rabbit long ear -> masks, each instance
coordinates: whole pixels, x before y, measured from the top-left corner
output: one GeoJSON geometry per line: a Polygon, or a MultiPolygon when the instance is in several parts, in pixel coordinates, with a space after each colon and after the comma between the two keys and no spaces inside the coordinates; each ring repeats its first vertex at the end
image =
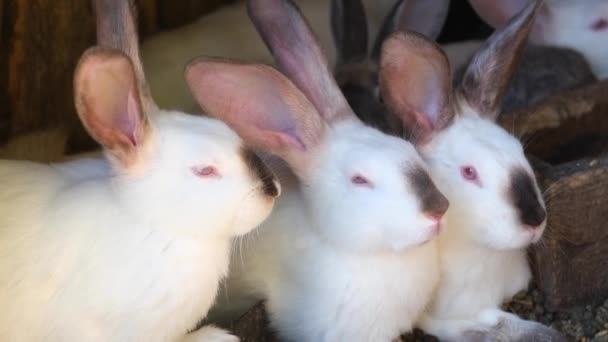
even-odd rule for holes
{"type": "Polygon", "coordinates": [[[365,59],[367,56],[368,36],[367,27],[367,22],[365,14],[365,10],[361,0],[332,0],[331,7],[331,28],[338,54],[338,63],[346,63],[365,59]]]}
{"type": "Polygon", "coordinates": [[[329,69],[327,60],[307,23],[293,2],[286,0],[248,0],[248,12],[254,24],[272,53],[279,68],[308,98],[326,121],[331,122],[347,118],[353,120],[357,120],[337,85],[329,69]]]}
{"type": "Polygon", "coordinates": [[[78,64],[75,75],[74,82],[76,108],[83,124],[93,138],[103,146],[122,167],[132,167],[139,159],[142,149],[150,135],[150,128],[142,106],[135,69],[130,59],[121,51],[96,47],[86,51],[78,64]]]}
{"type": "MultiPolygon", "coordinates": [[[[480,327],[472,327],[462,333],[462,338],[467,341],[500,341],[504,340],[513,341],[541,341],[564,342],[569,341],[566,337],[557,331],[549,327],[537,322],[524,320],[510,313],[502,312],[496,309],[492,315],[492,326],[480,323],[480,327]],[[493,323],[497,320],[493,317],[498,315],[498,323],[493,323]]],[[[491,312],[487,310],[481,314],[482,317],[491,312]]]]}
{"type": "Polygon", "coordinates": [[[460,100],[465,100],[479,115],[494,119],[498,116],[502,103],[503,98],[509,86],[523,54],[529,34],[534,24],[535,17],[543,3],[542,0],[532,2],[513,18],[505,27],[494,32],[474,55],[465,72],[457,93],[460,100]]]}
{"type": "Polygon", "coordinates": [[[263,65],[246,64],[214,58],[199,58],[189,63],[186,69],[186,79],[194,96],[207,113],[224,121],[246,141],[255,146],[278,155],[287,161],[295,171],[300,171],[307,166],[305,161],[321,142],[325,131],[325,126],[320,116],[306,97],[287,79],[280,73],[271,67],[263,65]]]}
{"type": "Polygon", "coordinates": [[[402,31],[407,30],[419,33],[434,40],[439,36],[447,18],[450,4],[450,0],[398,0],[389,12],[386,17],[374,44],[372,52],[372,56],[377,59],[380,53],[382,43],[391,33],[400,30],[402,31]]]}
{"type": "Polygon", "coordinates": [[[442,130],[452,122],[454,115],[452,101],[451,74],[447,57],[436,44],[423,36],[413,32],[396,32],[384,42],[380,66],[380,82],[381,92],[387,106],[391,111],[401,118],[405,130],[413,141],[419,144],[429,141],[436,132],[442,130]]]}
{"type": "Polygon", "coordinates": [[[136,19],[137,11],[133,0],[93,0],[96,18],[97,44],[101,47],[120,50],[130,58],[132,62],[137,80],[143,108],[147,112],[154,110],[156,106],[150,94],[149,88],[145,79],[142,63],[139,54],[139,49],[136,19]]]}

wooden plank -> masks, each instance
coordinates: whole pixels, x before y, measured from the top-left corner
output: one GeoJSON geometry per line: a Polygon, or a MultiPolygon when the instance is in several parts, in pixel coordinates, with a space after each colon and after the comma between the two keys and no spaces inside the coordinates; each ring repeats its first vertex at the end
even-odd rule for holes
{"type": "Polygon", "coordinates": [[[7,8],[9,5],[8,1],[0,0],[0,143],[4,143],[9,138],[10,132],[10,114],[11,110],[8,92],[8,43],[10,38],[8,34],[8,28],[11,22],[10,18],[5,18],[5,16],[8,12],[7,8]]]}
{"type": "Polygon", "coordinates": [[[548,215],[548,223],[546,231],[541,242],[533,247],[530,254],[537,283],[544,295],[547,307],[553,310],[594,303],[604,300],[608,295],[608,230],[608,154],[598,158],[587,158],[560,165],[546,170],[542,176],[548,215]]]}
{"type": "Polygon", "coordinates": [[[532,162],[543,190],[548,212],[548,222],[546,231],[540,243],[531,247],[530,254],[534,273],[538,284],[545,298],[546,305],[553,310],[594,303],[608,296],[608,269],[605,265],[608,261],[608,81],[602,81],[588,86],[558,94],[540,104],[501,119],[500,124],[528,140],[526,151],[532,155],[532,162]]]}
{"type": "Polygon", "coordinates": [[[552,97],[540,104],[514,114],[500,118],[499,123],[508,130],[521,137],[526,143],[526,151],[545,161],[553,163],[559,163],[583,157],[598,156],[607,151],[608,147],[608,80],[577,89],[565,92],[552,97]]]}
{"type": "Polygon", "coordinates": [[[203,1],[197,0],[182,0],[178,1],[166,0],[158,0],[157,7],[158,5],[159,21],[159,28],[162,30],[172,29],[182,25],[188,24],[204,14],[214,10],[223,5],[233,2],[235,0],[207,0],[203,1]]]}
{"type": "MultiPolygon", "coordinates": [[[[90,2],[78,0],[46,1],[42,0],[6,0],[4,10],[3,33],[7,39],[5,67],[7,67],[6,86],[8,93],[8,110],[10,110],[10,133],[15,134],[36,128],[63,122],[73,124],[77,123],[77,117],[74,108],[72,96],[72,76],[74,68],[82,52],[94,43],[94,21],[90,2]]],[[[9,115],[4,109],[4,115],[9,115]]]]}

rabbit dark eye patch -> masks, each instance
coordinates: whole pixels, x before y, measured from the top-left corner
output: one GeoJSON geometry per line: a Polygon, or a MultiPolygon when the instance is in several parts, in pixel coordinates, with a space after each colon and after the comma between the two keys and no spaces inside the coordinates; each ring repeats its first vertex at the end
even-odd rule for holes
{"type": "Polygon", "coordinates": [[[437,189],[426,171],[418,167],[407,172],[407,177],[413,189],[420,201],[423,213],[442,215],[448,210],[449,202],[437,189]]]}
{"type": "Polygon", "coordinates": [[[542,224],[546,217],[546,212],[541,204],[534,186],[534,181],[530,175],[524,170],[516,167],[511,173],[511,179],[509,192],[511,198],[520,218],[522,224],[533,227],[536,227],[542,224]]]}
{"type": "Polygon", "coordinates": [[[241,152],[243,159],[248,167],[254,174],[258,178],[262,181],[263,187],[263,191],[266,196],[275,197],[279,195],[279,191],[276,185],[275,175],[272,172],[256,154],[251,150],[247,148],[243,148],[241,152]]]}

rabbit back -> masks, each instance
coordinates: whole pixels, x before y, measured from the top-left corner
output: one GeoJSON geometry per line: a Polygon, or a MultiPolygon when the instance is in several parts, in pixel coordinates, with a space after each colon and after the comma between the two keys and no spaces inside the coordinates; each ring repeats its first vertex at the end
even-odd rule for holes
{"type": "MultiPolygon", "coordinates": [[[[503,100],[501,114],[506,115],[539,103],[550,96],[566,90],[572,89],[598,81],[589,64],[582,54],[574,50],[567,48],[551,46],[531,45],[526,48],[519,66],[503,100]]],[[[453,84],[460,84],[466,69],[466,64],[456,71],[453,84]]]]}
{"type": "Polygon", "coordinates": [[[128,213],[123,212],[110,186],[94,173],[76,176],[50,166],[27,163],[3,162],[1,169],[4,176],[19,173],[19,177],[13,177],[3,192],[3,200],[11,204],[2,207],[0,238],[0,253],[7,256],[0,261],[1,277],[8,280],[1,284],[0,304],[10,313],[0,320],[0,339],[8,341],[32,341],[45,339],[51,341],[81,340],[94,341],[117,341],[140,340],[157,341],[174,340],[193,327],[211,305],[218,285],[207,279],[219,279],[227,273],[228,255],[227,241],[203,242],[181,238],[166,232],[139,227],[134,223],[127,229],[130,220],[128,213]],[[74,187],[75,178],[81,178],[80,186],[74,187]]]}

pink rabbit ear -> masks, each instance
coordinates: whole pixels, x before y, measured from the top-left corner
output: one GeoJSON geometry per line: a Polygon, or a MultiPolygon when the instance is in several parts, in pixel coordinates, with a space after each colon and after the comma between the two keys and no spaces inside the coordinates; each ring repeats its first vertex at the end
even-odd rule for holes
{"type": "Polygon", "coordinates": [[[288,80],[280,73],[271,67],[263,65],[246,64],[211,58],[199,58],[189,63],[186,69],[186,79],[193,94],[201,106],[208,114],[224,121],[247,142],[257,147],[281,156],[296,170],[306,167],[305,163],[311,152],[322,142],[325,126],[319,114],[307,98],[288,80]]]}
{"type": "Polygon", "coordinates": [[[453,121],[454,113],[451,101],[452,94],[451,81],[451,74],[447,58],[436,44],[422,36],[412,32],[397,32],[390,36],[385,42],[382,49],[380,73],[380,85],[383,98],[388,108],[401,118],[406,132],[417,143],[424,143],[431,139],[434,134],[448,126],[453,121]]]}
{"type": "Polygon", "coordinates": [[[135,70],[129,58],[120,51],[100,48],[90,48],[82,57],[76,70],[74,82],[76,108],[82,122],[92,137],[114,156],[125,167],[131,166],[138,158],[142,146],[150,136],[150,129],[147,118],[143,110],[135,70]]]}
{"type": "Polygon", "coordinates": [[[104,48],[118,50],[124,53],[130,59],[137,82],[140,100],[143,107],[146,111],[156,110],[156,105],[150,94],[149,88],[145,78],[143,67],[139,53],[139,42],[137,30],[137,10],[134,0],[93,0],[96,19],[97,45],[104,48]]]}

